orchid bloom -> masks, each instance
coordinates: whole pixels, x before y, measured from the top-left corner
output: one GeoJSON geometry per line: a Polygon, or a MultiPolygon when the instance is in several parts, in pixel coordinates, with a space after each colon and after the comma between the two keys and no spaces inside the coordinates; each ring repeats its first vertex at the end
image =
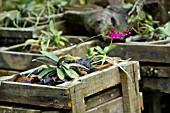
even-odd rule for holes
{"type": "Polygon", "coordinates": [[[122,30],[122,32],[115,32],[115,30],[116,29],[112,28],[108,35],[110,36],[108,37],[111,37],[113,39],[120,39],[124,36],[128,36],[131,35],[132,27],[131,28],[130,26],[128,31],[122,30]]]}

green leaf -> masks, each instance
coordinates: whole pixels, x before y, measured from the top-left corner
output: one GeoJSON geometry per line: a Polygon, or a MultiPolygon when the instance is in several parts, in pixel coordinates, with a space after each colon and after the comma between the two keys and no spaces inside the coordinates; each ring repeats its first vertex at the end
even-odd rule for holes
{"type": "Polygon", "coordinates": [[[77,38],[82,42],[83,42],[85,41],[81,38],[77,38]]]}
{"type": "Polygon", "coordinates": [[[66,69],[64,66],[63,69],[68,76],[70,76],[71,72],[70,73],[70,69],[66,69]]]}
{"type": "Polygon", "coordinates": [[[52,36],[51,33],[47,32],[48,31],[41,30],[41,34],[42,33],[48,37],[51,37],[52,36]]]}
{"type": "Polygon", "coordinates": [[[70,77],[73,78],[78,78],[79,76],[74,70],[70,69],[71,74],[70,77]]]}
{"type": "Polygon", "coordinates": [[[56,35],[56,36],[60,36],[62,33],[62,31],[58,31],[56,35]]]}
{"type": "Polygon", "coordinates": [[[117,47],[116,46],[115,44],[111,44],[108,46],[109,48],[108,50],[107,48],[105,52],[107,53],[117,47]]]}
{"type": "Polygon", "coordinates": [[[95,48],[100,54],[104,54],[104,52],[100,46],[96,46],[95,48]]]}
{"type": "Polygon", "coordinates": [[[102,64],[100,65],[103,65],[105,63],[106,59],[104,57],[102,60],[102,64]]]}
{"type": "Polygon", "coordinates": [[[57,73],[58,77],[62,80],[66,77],[65,76],[61,69],[57,68],[57,73]]]}
{"type": "Polygon", "coordinates": [[[70,67],[69,64],[65,63],[61,63],[61,67],[62,66],[67,69],[71,68],[70,67]]]}
{"type": "Polygon", "coordinates": [[[94,48],[89,48],[87,49],[87,53],[89,56],[93,55],[94,51],[94,48]]]}
{"type": "Polygon", "coordinates": [[[29,39],[25,41],[25,43],[26,45],[34,43],[38,43],[39,40],[31,39],[29,39]]]}
{"type": "Polygon", "coordinates": [[[40,51],[42,54],[55,61],[56,62],[58,62],[58,58],[55,54],[44,51],[40,51]]]}
{"type": "Polygon", "coordinates": [[[170,21],[164,25],[165,29],[165,31],[166,35],[170,36],[170,21]]]}
{"type": "Polygon", "coordinates": [[[88,68],[84,66],[77,63],[69,63],[71,64],[67,64],[71,67],[72,66],[84,68],[84,69],[89,70],[88,68]]]}
{"type": "Polygon", "coordinates": [[[65,45],[66,44],[62,41],[59,41],[58,43],[60,47],[64,47],[65,45]]]}
{"type": "Polygon", "coordinates": [[[39,72],[38,77],[41,78],[48,74],[50,72],[54,71],[55,69],[51,67],[44,69],[40,74],[39,72]]]}
{"type": "Polygon", "coordinates": [[[163,27],[159,27],[155,29],[154,32],[156,33],[165,34],[165,29],[163,27]]]}
{"type": "Polygon", "coordinates": [[[39,57],[37,58],[32,60],[32,61],[36,61],[36,60],[40,61],[44,61],[48,63],[51,62],[49,63],[57,64],[57,62],[53,60],[46,57],[39,57]]]}
{"type": "Polygon", "coordinates": [[[58,34],[57,33],[57,30],[55,29],[53,20],[51,20],[49,24],[50,28],[50,30],[53,34],[54,35],[58,34]]]}
{"type": "Polygon", "coordinates": [[[51,76],[57,75],[56,74],[56,70],[50,72],[46,75],[50,77],[51,76]]]}
{"type": "Polygon", "coordinates": [[[154,31],[154,28],[151,26],[147,24],[143,24],[144,26],[148,28],[149,31],[154,31]]]}
{"type": "Polygon", "coordinates": [[[109,51],[109,46],[106,46],[103,51],[104,51],[104,55],[105,54],[109,51]]]}
{"type": "Polygon", "coordinates": [[[148,19],[152,21],[153,19],[151,15],[147,14],[148,19]]]}
{"type": "Polygon", "coordinates": [[[79,0],[80,4],[83,5],[86,3],[85,0],[79,0]]]}
{"type": "Polygon", "coordinates": [[[60,37],[60,39],[61,41],[69,43],[69,40],[68,39],[64,37],[60,37]]]}
{"type": "Polygon", "coordinates": [[[41,43],[41,50],[43,51],[47,51],[47,48],[45,44],[43,43],[41,43]]]}

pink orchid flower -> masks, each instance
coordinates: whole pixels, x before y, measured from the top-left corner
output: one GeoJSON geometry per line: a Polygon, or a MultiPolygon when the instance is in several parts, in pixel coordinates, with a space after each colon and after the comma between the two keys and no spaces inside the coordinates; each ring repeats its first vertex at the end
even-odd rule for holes
{"type": "Polygon", "coordinates": [[[126,36],[130,36],[131,35],[132,27],[129,27],[128,31],[122,30],[121,34],[120,32],[115,32],[115,30],[116,29],[112,28],[108,35],[110,36],[108,37],[111,37],[113,39],[122,39],[122,37],[126,36]]]}

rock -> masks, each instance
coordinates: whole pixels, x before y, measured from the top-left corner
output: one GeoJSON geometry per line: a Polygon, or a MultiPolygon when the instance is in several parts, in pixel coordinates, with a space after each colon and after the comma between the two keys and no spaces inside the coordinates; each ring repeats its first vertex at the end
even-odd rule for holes
{"type": "Polygon", "coordinates": [[[125,28],[129,25],[127,25],[125,17],[126,17],[126,12],[124,9],[117,7],[112,7],[114,6],[99,10],[85,11],[66,11],[64,15],[64,17],[69,28],[72,29],[73,34],[75,33],[81,35],[88,35],[92,36],[96,35],[101,34],[107,35],[109,31],[110,31],[112,27],[117,27],[121,29],[125,28]]]}
{"type": "Polygon", "coordinates": [[[124,0],[86,0],[86,3],[89,4],[95,4],[106,8],[106,7],[110,5],[111,6],[122,6],[124,2],[124,0]]]}

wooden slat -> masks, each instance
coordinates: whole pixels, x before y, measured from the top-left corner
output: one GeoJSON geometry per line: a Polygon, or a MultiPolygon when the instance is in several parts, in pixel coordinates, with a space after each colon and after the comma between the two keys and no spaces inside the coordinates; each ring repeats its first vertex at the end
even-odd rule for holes
{"type": "Polygon", "coordinates": [[[88,113],[125,113],[123,110],[123,106],[122,97],[119,97],[119,98],[112,100],[103,104],[91,109],[85,112],[88,113]]]}
{"type": "MultiPolygon", "coordinates": [[[[41,25],[43,26],[39,26],[30,28],[12,28],[4,27],[0,27],[0,37],[3,38],[1,37],[10,38],[26,38],[24,39],[32,38],[36,38],[34,37],[39,36],[41,32],[39,31],[43,30],[47,30],[48,31],[49,29],[49,25],[41,25]]],[[[63,28],[65,28],[65,21],[59,21],[61,22],[56,22],[55,25],[56,29],[61,30],[63,28]]]]}
{"type": "Polygon", "coordinates": [[[5,51],[1,51],[0,54],[0,60],[1,58],[0,67],[1,69],[5,69],[18,70],[25,70],[36,67],[40,65],[42,64],[36,62],[32,62],[32,60],[40,56],[41,56],[43,55],[35,54],[27,53],[15,52],[5,51]]]}
{"type": "Polygon", "coordinates": [[[137,66],[137,65],[138,64],[133,64],[129,66],[125,66],[128,64],[126,64],[122,66],[125,70],[126,71],[122,71],[121,78],[122,89],[123,97],[124,113],[141,113],[140,97],[139,86],[138,79],[139,81],[138,74],[137,76],[136,71],[140,68],[138,67],[137,66]],[[137,69],[133,68],[136,67],[137,69]],[[134,65],[135,65],[136,65],[135,67],[134,65]]]}
{"type": "Polygon", "coordinates": [[[4,70],[0,69],[0,77],[3,76],[8,76],[19,73],[20,72],[16,71],[4,70]]]}
{"type": "Polygon", "coordinates": [[[122,96],[120,87],[118,85],[117,87],[113,87],[108,90],[98,93],[89,97],[85,98],[86,110],[87,110],[97,107],[97,106],[105,103],[111,100],[115,100],[114,99],[122,96]]]}
{"type": "Polygon", "coordinates": [[[170,77],[170,66],[161,66],[157,65],[153,66],[143,65],[145,66],[141,66],[141,75],[145,77],[145,76],[148,77],[170,77]]]}
{"type": "Polygon", "coordinates": [[[169,88],[170,84],[170,79],[168,78],[159,78],[161,77],[157,78],[153,78],[149,77],[149,78],[144,77],[143,80],[143,88],[148,88],[154,90],[158,90],[165,93],[170,93],[170,86],[169,88]]]}
{"type": "Polygon", "coordinates": [[[0,104],[0,113],[41,113],[41,111],[40,110],[28,109],[20,107],[13,107],[15,106],[11,107],[7,106],[1,106],[0,104]]]}
{"type": "Polygon", "coordinates": [[[130,59],[144,62],[149,62],[166,63],[170,63],[170,46],[162,45],[147,44],[137,43],[139,44],[135,43],[116,43],[116,48],[112,50],[109,54],[109,56],[117,56],[123,58],[121,59],[125,59],[132,58],[130,59]]]}
{"type": "Polygon", "coordinates": [[[55,87],[43,85],[38,85],[28,84],[12,82],[2,82],[0,86],[0,101],[11,102],[20,103],[24,104],[35,105],[47,107],[62,108],[67,109],[71,109],[68,105],[69,100],[70,102],[70,98],[66,93],[66,89],[63,88],[63,89],[55,87]]]}

